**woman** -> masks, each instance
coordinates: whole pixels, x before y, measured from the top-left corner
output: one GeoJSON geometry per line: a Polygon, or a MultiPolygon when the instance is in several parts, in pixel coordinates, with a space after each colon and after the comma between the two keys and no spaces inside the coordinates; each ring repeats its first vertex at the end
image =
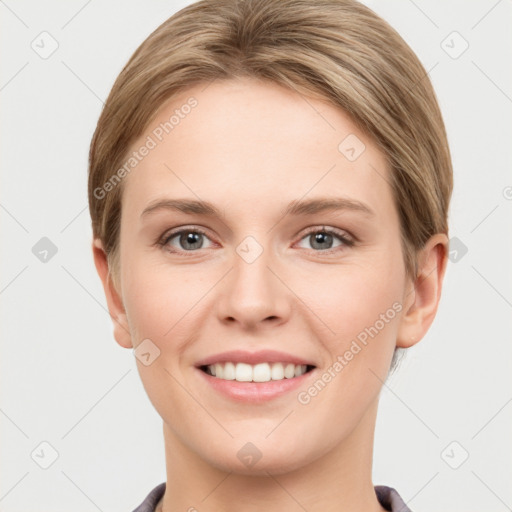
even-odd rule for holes
{"type": "Polygon", "coordinates": [[[452,187],[451,160],[441,113],[425,69],[401,37],[371,10],[353,0],[204,0],[186,7],[167,20],[141,44],[119,76],[107,100],[90,147],[89,201],[93,230],[93,254],[114,324],[114,337],[122,347],[133,348],[144,388],[163,421],[167,480],[153,489],[136,511],[352,510],[357,511],[410,510],[393,488],[373,485],[371,479],[373,438],[380,390],[400,351],[414,345],[425,335],[435,317],[446,267],[448,240],[447,214],[452,187]]]}

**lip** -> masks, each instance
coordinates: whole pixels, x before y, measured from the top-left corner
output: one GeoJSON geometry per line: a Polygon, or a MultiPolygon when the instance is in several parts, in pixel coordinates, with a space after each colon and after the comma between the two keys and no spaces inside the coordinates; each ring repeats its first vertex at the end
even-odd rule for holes
{"type": "Polygon", "coordinates": [[[296,365],[303,365],[316,366],[313,362],[288,353],[272,350],[262,350],[255,352],[251,352],[240,350],[233,350],[210,356],[199,361],[195,364],[196,368],[200,368],[202,366],[206,366],[218,363],[234,362],[235,363],[244,363],[252,365],[268,362],[269,363],[292,363],[296,365]]]}
{"type": "Polygon", "coordinates": [[[199,368],[195,368],[205,383],[221,394],[233,400],[240,402],[257,404],[271,400],[287,394],[304,384],[314,374],[316,374],[316,368],[298,377],[287,379],[263,382],[239,382],[235,380],[226,380],[212,376],[203,371],[199,368]]]}

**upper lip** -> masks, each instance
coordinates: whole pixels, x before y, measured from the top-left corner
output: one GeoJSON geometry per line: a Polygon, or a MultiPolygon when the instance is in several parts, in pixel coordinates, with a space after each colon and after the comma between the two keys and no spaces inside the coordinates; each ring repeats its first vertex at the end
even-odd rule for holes
{"type": "Polygon", "coordinates": [[[217,363],[223,363],[227,362],[242,363],[253,365],[260,363],[292,363],[296,365],[306,365],[315,366],[311,361],[288,353],[272,350],[262,350],[255,352],[251,352],[240,350],[232,350],[207,357],[197,362],[196,365],[198,367],[211,365],[217,363]]]}

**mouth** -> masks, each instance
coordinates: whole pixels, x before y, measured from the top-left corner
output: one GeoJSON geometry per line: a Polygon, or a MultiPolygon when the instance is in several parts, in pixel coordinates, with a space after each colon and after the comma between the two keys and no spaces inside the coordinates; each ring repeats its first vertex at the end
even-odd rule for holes
{"type": "Polygon", "coordinates": [[[209,356],[195,363],[195,367],[203,386],[217,393],[237,402],[260,403],[287,396],[294,390],[308,382],[316,372],[317,367],[312,361],[293,354],[271,349],[263,349],[256,352],[251,352],[243,350],[233,350],[209,356]]]}
{"type": "Polygon", "coordinates": [[[297,378],[312,371],[315,367],[314,365],[304,364],[298,364],[283,362],[265,362],[252,365],[247,363],[226,361],[226,362],[199,366],[199,369],[208,375],[220,380],[231,381],[260,383],[272,381],[279,381],[297,378]]]}

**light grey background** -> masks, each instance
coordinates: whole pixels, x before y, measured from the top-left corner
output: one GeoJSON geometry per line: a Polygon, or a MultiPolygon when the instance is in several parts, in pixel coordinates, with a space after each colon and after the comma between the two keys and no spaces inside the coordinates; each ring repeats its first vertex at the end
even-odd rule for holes
{"type": "MultiPolygon", "coordinates": [[[[139,44],[164,20],[191,1],[75,0],[65,2],[0,0],[2,142],[0,216],[2,232],[0,290],[1,319],[1,427],[0,510],[7,512],[32,511],[131,511],[165,476],[161,419],[151,405],[140,382],[132,352],[116,345],[101,285],[92,261],[90,220],[87,208],[87,150],[103,103],[118,73],[139,44]],[[58,252],[44,264],[31,250],[42,237],[50,238],[58,252]],[[59,45],[52,55],[42,59],[40,53],[51,49],[52,40],[42,33],[46,30],[59,45]],[[54,449],[59,457],[46,469],[40,467],[51,463],[54,449]]],[[[511,404],[512,214],[512,0],[364,1],[396,28],[421,59],[433,82],[444,115],[453,156],[455,187],[450,212],[451,236],[461,240],[449,264],[439,313],[426,338],[409,352],[399,371],[389,380],[383,390],[375,440],[374,483],[394,486],[415,512],[460,511],[500,512],[512,509],[511,404]]]]}

